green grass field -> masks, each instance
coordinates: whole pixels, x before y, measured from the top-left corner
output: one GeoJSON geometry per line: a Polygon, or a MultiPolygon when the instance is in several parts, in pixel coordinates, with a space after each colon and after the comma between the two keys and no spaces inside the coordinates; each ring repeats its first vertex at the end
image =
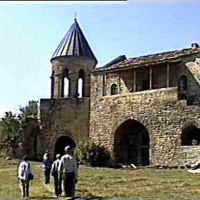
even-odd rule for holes
{"type": "MultiPolygon", "coordinates": [[[[187,170],[151,169],[125,170],[117,169],[99,169],[80,166],[79,180],[77,186],[76,195],[83,198],[94,199],[99,198],[117,200],[121,199],[126,200],[148,200],[152,199],[169,200],[195,200],[200,199],[200,175],[196,174],[191,174],[185,171],[187,170]]],[[[0,160],[0,200],[12,200],[21,199],[20,194],[20,190],[17,178],[17,165],[10,161],[6,161],[0,160]]],[[[35,178],[31,183],[30,195],[30,199],[53,199],[53,179],[51,179],[51,184],[45,186],[43,174],[40,163],[32,162],[32,168],[35,178]]],[[[65,199],[64,196],[58,199],[65,199]]]]}

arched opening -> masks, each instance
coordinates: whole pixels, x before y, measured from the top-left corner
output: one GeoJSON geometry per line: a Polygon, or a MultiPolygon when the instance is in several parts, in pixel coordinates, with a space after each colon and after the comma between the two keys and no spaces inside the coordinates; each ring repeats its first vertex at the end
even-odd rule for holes
{"type": "Polygon", "coordinates": [[[81,98],[85,96],[85,74],[83,70],[82,69],[79,71],[78,86],[78,92],[79,96],[77,97],[81,98]]]}
{"type": "Polygon", "coordinates": [[[198,145],[200,144],[200,129],[193,125],[190,125],[188,126],[184,129],[183,130],[181,136],[181,145],[185,146],[198,145]]]}
{"type": "Polygon", "coordinates": [[[117,84],[112,84],[111,87],[111,95],[113,95],[118,94],[118,88],[117,84]]]}
{"type": "Polygon", "coordinates": [[[187,99],[187,76],[183,75],[178,79],[178,85],[179,99],[187,99]]]}
{"type": "Polygon", "coordinates": [[[144,125],[137,121],[129,119],[120,125],[117,129],[115,134],[114,145],[114,154],[115,160],[117,163],[128,164],[133,164],[137,166],[142,165],[142,166],[149,165],[149,134],[147,130],[144,125]]]}
{"type": "Polygon", "coordinates": [[[66,76],[64,79],[64,97],[68,97],[69,95],[69,80],[66,76]]]}
{"type": "Polygon", "coordinates": [[[70,137],[66,136],[62,136],[58,138],[55,145],[54,152],[54,159],[57,153],[58,154],[64,155],[64,148],[69,145],[70,146],[74,148],[76,147],[76,144],[75,143],[70,137]]]}
{"type": "Polygon", "coordinates": [[[70,70],[66,69],[63,71],[62,78],[62,84],[61,88],[62,86],[61,97],[69,97],[70,95],[70,82],[69,75],[69,71],[70,70]]]}
{"type": "Polygon", "coordinates": [[[82,95],[83,89],[83,80],[84,79],[80,78],[78,80],[78,92],[79,96],[77,97],[82,98],[83,97],[83,93],[82,95]]]}

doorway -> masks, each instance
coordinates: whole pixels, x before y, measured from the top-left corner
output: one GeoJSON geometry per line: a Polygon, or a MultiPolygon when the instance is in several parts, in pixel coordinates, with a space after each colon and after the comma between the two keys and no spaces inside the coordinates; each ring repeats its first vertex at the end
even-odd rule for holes
{"type": "Polygon", "coordinates": [[[149,134],[147,130],[144,125],[139,122],[138,121],[129,119],[121,124],[117,129],[115,134],[114,145],[114,154],[115,160],[117,163],[128,164],[133,164],[137,166],[142,165],[142,166],[149,165],[149,134]]]}
{"type": "Polygon", "coordinates": [[[64,149],[66,146],[72,146],[70,147],[75,148],[76,146],[75,142],[69,137],[67,136],[62,136],[58,138],[55,145],[54,154],[54,160],[56,156],[56,154],[60,154],[63,155],[65,154],[64,149]]]}

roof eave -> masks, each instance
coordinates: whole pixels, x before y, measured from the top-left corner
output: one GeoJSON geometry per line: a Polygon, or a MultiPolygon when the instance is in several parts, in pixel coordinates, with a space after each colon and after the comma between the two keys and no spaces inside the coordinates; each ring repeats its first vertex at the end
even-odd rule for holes
{"type": "MultiPolygon", "coordinates": [[[[131,64],[127,66],[119,67],[119,66],[115,68],[108,69],[104,68],[106,69],[100,69],[96,68],[96,69],[92,71],[92,74],[105,73],[115,72],[119,71],[123,71],[129,69],[136,69],[146,67],[154,66],[162,64],[167,64],[178,63],[182,61],[181,59],[171,59],[173,60],[168,60],[156,61],[149,63],[151,62],[147,63],[144,63],[136,65],[131,65],[131,64]]],[[[123,65],[122,63],[121,65],[123,65]]]]}
{"type": "Polygon", "coordinates": [[[58,60],[62,59],[77,58],[81,58],[89,60],[93,60],[95,63],[96,65],[98,62],[96,58],[91,58],[86,56],[82,56],[70,55],[63,55],[65,56],[60,56],[52,57],[50,60],[51,63],[56,60],[60,61],[58,60]]]}

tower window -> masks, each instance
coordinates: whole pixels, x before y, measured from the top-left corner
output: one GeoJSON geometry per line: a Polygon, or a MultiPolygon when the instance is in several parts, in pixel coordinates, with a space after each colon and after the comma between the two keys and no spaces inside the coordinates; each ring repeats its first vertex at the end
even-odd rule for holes
{"type": "Polygon", "coordinates": [[[82,69],[79,71],[78,86],[78,90],[79,98],[81,98],[85,96],[85,82],[84,84],[85,80],[84,82],[85,78],[85,74],[83,70],[82,69]]]}
{"type": "Polygon", "coordinates": [[[61,96],[64,97],[68,97],[70,94],[70,80],[68,76],[69,75],[69,71],[70,70],[66,69],[63,71],[62,80],[62,91],[61,96]]]}
{"type": "Polygon", "coordinates": [[[69,80],[66,76],[64,79],[64,97],[68,97],[69,95],[69,80]]]}

